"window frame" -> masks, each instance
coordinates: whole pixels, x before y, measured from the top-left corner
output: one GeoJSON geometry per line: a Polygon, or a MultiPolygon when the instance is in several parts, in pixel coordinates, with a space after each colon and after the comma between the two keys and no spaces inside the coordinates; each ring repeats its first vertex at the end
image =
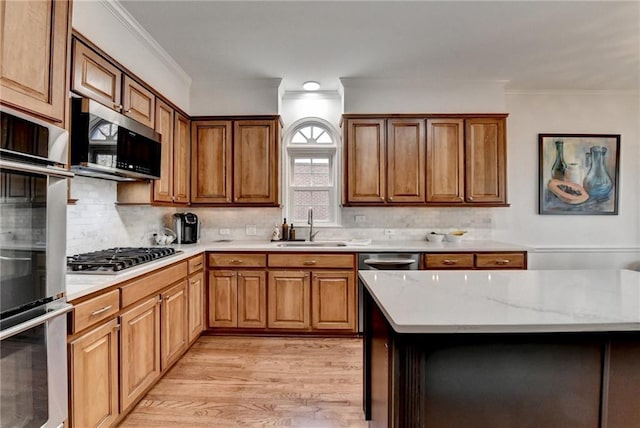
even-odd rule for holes
{"type": "MultiPolygon", "coordinates": [[[[294,190],[329,190],[329,221],[319,221],[316,216],[314,220],[314,227],[341,227],[340,207],[341,189],[341,161],[340,154],[341,140],[339,132],[328,121],[314,117],[307,117],[294,122],[284,136],[283,164],[283,217],[287,218],[288,223],[298,224],[302,220],[294,218],[294,190]],[[303,157],[328,157],[330,169],[329,186],[296,186],[292,185],[294,163],[295,159],[303,157]],[[292,143],[293,138],[298,131],[309,126],[321,127],[331,138],[334,143],[318,143],[314,144],[304,143],[292,143]]],[[[307,227],[306,218],[300,227],[307,227]]]]}

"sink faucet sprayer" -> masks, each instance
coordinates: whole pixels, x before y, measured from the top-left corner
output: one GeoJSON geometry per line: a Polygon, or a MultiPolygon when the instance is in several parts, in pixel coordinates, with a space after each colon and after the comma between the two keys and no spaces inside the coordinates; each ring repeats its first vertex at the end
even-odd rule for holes
{"type": "Polygon", "coordinates": [[[313,209],[311,206],[308,210],[308,215],[309,235],[309,241],[312,242],[317,234],[317,230],[314,234],[313,229],[313,209]]]}

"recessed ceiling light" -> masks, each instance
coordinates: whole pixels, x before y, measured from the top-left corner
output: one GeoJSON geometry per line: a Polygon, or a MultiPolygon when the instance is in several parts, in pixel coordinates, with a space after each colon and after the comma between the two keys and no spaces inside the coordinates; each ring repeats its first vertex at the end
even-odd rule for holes
{"type": "Polygon", "coordinates": [[[319,89],[320,88],[320,84],[316,81],[308,81],[303,83],[303,89],[309,91],[315,91],[319,89]]]}

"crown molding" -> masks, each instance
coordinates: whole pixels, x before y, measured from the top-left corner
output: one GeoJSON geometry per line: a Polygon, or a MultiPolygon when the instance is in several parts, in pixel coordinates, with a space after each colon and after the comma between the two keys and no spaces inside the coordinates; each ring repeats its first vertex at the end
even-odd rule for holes
{"type": "Polygon", "coordinates": [[[99,3],[108,11],[137,39],[179,78],[186,86],[190,86],[192,82],[192,78],[187,73],[171,56],[140,24],[122,5],[119,0],[98,0],[99,3]]]}
{"type": "Polygon", "coordinates": [[[640,94],[640,89],[617,90],[613,89],[507,89],[505,91],[505,95],[628,95],[632,96],[640,94]]]}

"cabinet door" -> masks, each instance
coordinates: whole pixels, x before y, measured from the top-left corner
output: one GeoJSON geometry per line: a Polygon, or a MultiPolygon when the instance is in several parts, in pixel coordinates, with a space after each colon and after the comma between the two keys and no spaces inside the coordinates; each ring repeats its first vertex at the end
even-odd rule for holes
{"type": "Polygon", "coordinates": [[[188,282],[188,337],[190,343],[197,338],[204,329],[204,281],[203,272],[200,272],[189,277],[188,282]]]}
{"type": "Polygon", "coordinates": [[[121,411],[125,412],[132,403],[161,375],[160,360],[160,304],[158,296],[154,295],[121,315],[120,376],[120,393],[121,411]]]}
{"type": "Polygon", "coordinates": [[[118,327],[117,320],[115,319],[99,327],[94,329],[70,343],[70,375],[71,421],[73,427],[110,427],[118,416],[118,348],[117,333],[118,327]]]}
{"type": "Polygon", "coordinates": [[[237,315],[238,317],[237,326],[241,328],[266,328],[266,314],[267,310],[266,295],[266,273],[263,271],[250,271],[239,271],[237,275],[237,315]]]}
{"type": "Polygon", "coordinates": [[[59,1],[3,1],[0,7],[0,89],[1,101],[52,121],[62,123],[64,119],[67,94],[67,47],[70,13],[70,0],[59,1]]]}
{"type": "Polygon", "coordinates": [[[72,85],[71,89],[75,92],[95,100],[118,111],[122,111],[121,96],[122,72],[111,63],[77,40],[73,40],[73,54],[72,85]]]}
{"type": "Polygon", "coordinates": [[[123,83],[123,114],[151,128],[154,128],[155,116],[155,95],[142,85],[125,75],[123,83]]]}
{"type": "Polygon", "coordinates": [[[186,347],[188,341],[187,337],[188,333],[187,296],[187,282],[186,280],[161,294],[162,302],[162,306],[161,310],[162,320],[161,330],[162,334],[161,353],[161,369],[164,371],[181,356],[186,347]]]}
{"type": "Polygon", "coordinates": [[[385,202],[385,172],[386,166],[384,130],[384,120],[370,119],[360,119],[358,120],[348,120],[347,127],[346,156],[346,165],[347,165],[345,182],[347,186],[346,197],[346,203],[361,202],[374,202],[379,204],[385,202]]]}
{"type": "Polygon", "coordinates": [[[323,330],[327,329],[336,330],[348,330],[355,331],[356,321],[356,290],[354,276],[353,272],[347,271],[314,271],[312,281],[312,328],[318,330],[323,330]]]}
{"type": "Polygon", "coordinates": [[[154,201],[161,202],[172,202],[172,198],[174,193],[173,183],[174,157],[174,110],[168,105],[159,99],[156,104],[155,118],[155,129],[161,136],[161,178],[154,181],[154,201]]]}
{"type": "Polygon", "coordinates": [[[425,203],[425,154],[426,148],[424,119],[389,119],[387,125],[387,201],[394,203],[425,203]]]}
{"type": "Polygon", "coordinates": [[[192,135],[191,142],[192,148],[191,171],[191,203],[231,203],[232,187],[232,121],[194,121],[192,125],[192,135]]]}
{"type": "Polygon", "coordinates": [[[427,202],[440,203],[464,203],[464,123],[462,119],[428,119],[427,124],[427,166],[426,170],[427,202]]]}
{"type": "Polygon", "coordinates": [[[277,165],[277,131],[276,122],[272,120],[240,120],[234,122],[234,136],[233,141],[234,165],[233,186],[235,203],[262,204],[277,205],[278,170],[277,165]]]}
{"type": "Polygon", "coordinates": [[[237,272],[228,270],[222,270],[218,271],[210,271],[209,276],[208,292],[209,298],[209,327],[222,327],[233,328],[237,327],[237,272]]]}
{"type": "Polygon", "coordinates": [[[174,168],[173,172],[174,182],[174,203],[189,204],[190,152],[190,122],[187,118],[176,112],[175,117],[174,150],[173,156],[174,158],[174,168]]]}
{"type": "Polygon", "coordinates": [[[270,271],[268,279],[268,328],[279,329],[308,330],[310,326],[310,283],[309,272],[301,271],[270,271]]]}
{"type": "Polygon", "coordinates": [[[474,203],[506,203],[506,189],[505,183],[506,169],[505,124],[505,119],[479,118],[477,119],[467,119],[466,124],[466,201],[474,203]]]}

